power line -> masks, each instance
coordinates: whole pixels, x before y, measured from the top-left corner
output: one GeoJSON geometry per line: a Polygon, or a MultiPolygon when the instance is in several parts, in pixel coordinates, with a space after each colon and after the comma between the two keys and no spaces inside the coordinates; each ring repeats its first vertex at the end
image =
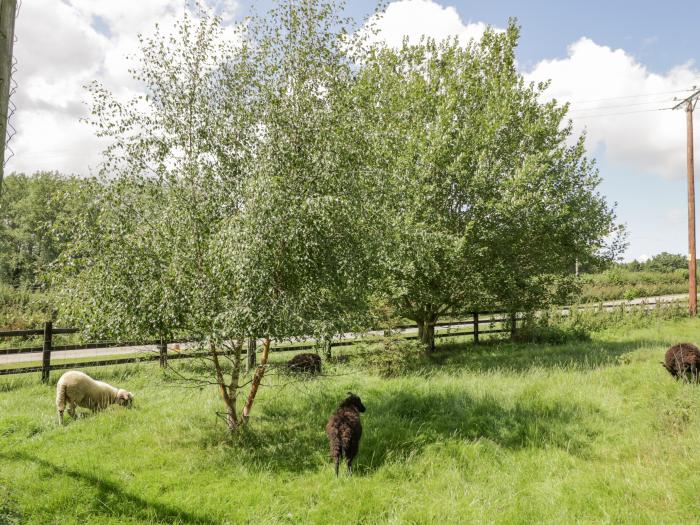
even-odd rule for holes
{"type": "Polygon", "coordinates": [[[569,101],[570,104],[579,103],[599,102],[602,101],[624,99],[663,95],[681,93],[693,91],[695,87],[688,89],[677,90],[661,92],[641,94],[620,96],[599,98],[597,99],[580,100],[576,101],[569,101]]]}
{"type": "Polygon", "coordinates": [[[641,106],[654,104],[669,103],[669,104],[674,101],[668,98],[642,102],[636,102],[628,104],[617,104],[602,106],[597,106],[586,108],[578,108],[572,107],[572,112],[585,111],[592,111],[601,109],[616,108],[632,107],[637,106],[641,106]]]}
{"type": "Polygon", "coordinates": [[[611,116],[625,115],[641,113],[645,113],[670,110],[674,108],[668,107],[661,108],[656,108],[652,109],[640,110],[621,112],[598,114],[586,115],[568,115],[570,118],[579,119],[595,118],[611,116]]]}

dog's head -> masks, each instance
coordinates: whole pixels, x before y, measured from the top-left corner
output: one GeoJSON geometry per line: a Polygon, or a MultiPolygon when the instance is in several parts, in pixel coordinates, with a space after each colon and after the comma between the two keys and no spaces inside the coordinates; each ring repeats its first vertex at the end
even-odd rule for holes
{"type": "Polygon", "coordinates": [[[362,403],[360,397],[351,392],[348,392],[348,397],[341,405],[347,407],[352,407],[356,408],[360,412],[365,412],[366,410],[365,406],[362,403]]]}

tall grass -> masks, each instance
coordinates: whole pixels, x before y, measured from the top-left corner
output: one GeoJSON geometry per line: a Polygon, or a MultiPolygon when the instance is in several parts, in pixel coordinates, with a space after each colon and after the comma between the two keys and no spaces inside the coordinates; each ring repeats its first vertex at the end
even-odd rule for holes
{"type": "MultiPolygon", "coordinates": [[[[666,321],[650,317],[644,327],[607,329],[593,334],[591,341],[557,345],[440,343],[437,353],[392,378],[354,362],[325,367],[323,378],[302,381],[280,372],[269,376],[256,404],[249,430],[231,437],[214,413],[221,408],[215,388],[186,388],[171,381],[153,365],[92,369],[91,374],[137,393],[133,411],[115,408],[56,427],[53,402],[55,383],[44,387],[33,377],[0,378],[0,523],[162,523],[697,523],[700,507],[696,492],[700,482],[700,419],[697,414],[700,392],[697,386],[673,381],[658,363],[665,348],[673,342],[700,340],[700,327],[695,320],[666,321]],[[368,410],[363,416],[364,432],[355,475],[335,478],[327,457],[327,443],[323,431],[325,420],[349,389],[359,394],[368,410]]],[[[181,362],[176,364],[186,370],[197,364],[181,362]]]]}
{"type": "Polygon", "coordinates": [[[683,293],[687,292],[687,284],[688,274],[687,270],[677,270],[673,272],[631,271],[619,268],[616,268],[595,274],[585,274],[581,276],[582,291],[579,300],[586,303],[612,300],[631,299],[683,293]]]}

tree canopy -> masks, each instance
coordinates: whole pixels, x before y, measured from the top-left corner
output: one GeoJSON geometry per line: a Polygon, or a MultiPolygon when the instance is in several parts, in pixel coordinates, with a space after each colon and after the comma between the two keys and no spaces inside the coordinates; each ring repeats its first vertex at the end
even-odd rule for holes
{"type": "Polygon", "coordinates": [[[614,214],[596,189],[600,178],[565,118],[567,107],[541,101],[547,85],[526,84],[514,65],[519,28],[512,22],[506,32],[488,30],[481,41],[462,46],[455,40],[421,42],[396,49],[366,43],[332,0],[286,0],[263,17],[255,17],[230,36],[217,18],[202,10],[184,16],[172,36],[156,35],[142,38],[142,56],[134,75],[146,88],[148,95],[124,104],[99,85],[93,85],[93,122],[100,135],[113,139],[103,163],[101,191],[82,214],[71,249],[60,258],[64,311],[94,335],[169,338],[185,333],[207,349],[207,376],[219,385],[231,430],[246,422],[265,369],[270,340],[306,335],[328,338],[354,327],[368,328],[370,303],[383,298],[401,315],[416,320],[428,348],[432,348],[435,321],[444,313],[501,305],[513,310],[542,306],[568,290],[573,262],[600,259],[606,237],[614,231],[614,214]],[[265,338],[264,351],[241,414],[235,402],[241,391],[241,348],[244,337],[265,338]]]}
{"type": "Polygon", "coordinates": [[[429,347],[436,319],[450,311],[473,311],[497,305],[513,311],[541,306],[568,291],[573,263],[601,258],[605,238],[615,232],[614,214],[596,188],[601,180],[594,166],[585,156],[583,137],[573,137],[571,125],[565,119],[567,107],[542,100],[547,84],[527,84],[517,70],[514,56],[520,29],[512,21],[505,33],[488,29],[481,40],[464,46],[456,39],[437,42],[430,39],[395,49],[379,45],[371,49],[363,59],[355,88],[367,114],[363,121],[372,140],[371,162],[387,192],[385,203],[393,219],[390,247],[385,253],[390,299],[401,314],[417,322],[429,347]]]}

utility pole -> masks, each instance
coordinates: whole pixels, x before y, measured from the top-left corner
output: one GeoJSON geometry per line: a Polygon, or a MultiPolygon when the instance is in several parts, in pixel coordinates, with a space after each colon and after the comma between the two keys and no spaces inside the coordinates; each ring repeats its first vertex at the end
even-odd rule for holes
{"type": "Polygon", "coordinates": [[[688,217],[689,267],[689,312],[691,317],[697,316],[696,246],[695,223],[695,190],[694,165],[693,111],[700,96],[700,90],[696,90],[696,86],[693,86],[694,92],[688,97],[680,101],[673,109],[678,109],[685,107],[687,118],[687,163],[688,197],[688,217]]]}
{"type": "Polygon", "coordinates": [[[2,185],[4,173],[6,139],[7,135],[8,113],[13,56],[14,32],[17,4],[17,0],[0,0],[0,193],[2,190],[2,185]]]}

